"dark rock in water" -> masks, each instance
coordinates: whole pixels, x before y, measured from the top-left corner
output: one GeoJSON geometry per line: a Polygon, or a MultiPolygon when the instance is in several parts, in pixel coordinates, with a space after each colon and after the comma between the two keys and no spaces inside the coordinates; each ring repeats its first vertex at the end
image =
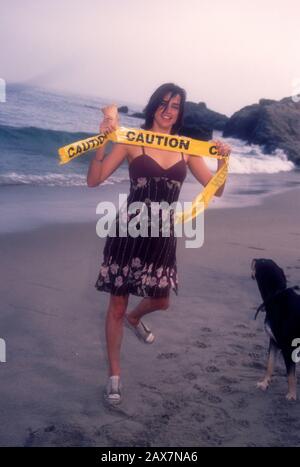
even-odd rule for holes
{"type": "Polygon", "coordinates": [[[118,108],[118,112],[122,113],[126,113],[127,115],[128,111],[128,107],[126,106],[121,106],[119,107],[118,108]]]}
{"type": "Polygon", "coordinates": [[[206,125],[201,121],[199,122],[196,115],[190,114],[184,118],[184,122],[183,126],[178,133],[188,137],[205,141],[208,141],[212,139],[212,133],[213,135],[212,128],[206,125]]]}
{"type": "Polygon", "coordinates": [[[141,119],[145,119],[145,114],[142,112],[136,112],[132,114],[131,113],[130,117],[140,118],[141,119]]]}
{"type": "Polygon", "coordinates": [[[202,140],[207,141],[212,139],[213,130],[217,130],[221,131],[223,130],[228,119],[227,116],[208,109],[204,102],[199,102],[198,104],[193,102],[187,101],[185,105],[184,113],[183,126],[178,134],[181,134],[193,138],[202,140]]]}
{"type": "Polygon", "coordinates": [[[223,137],[236,137],[244,140],[249,144],[255,144],[262,145],[264,153],[271,153],[277,148],[282,149],[295,164],[300,165],[300,102],[294,102],[291,97],[286,97],[279,101],[268,99],[260,99],[259,103],[247,106],[234,113],[226,123],[223,133],[223,137]]]}
{"type": "Polygon", "coordinates": [[[187,127],[191,125],[198,126],[212,130],[216,130],[223,131],[226,124],[229,119],[226,115],[208,109],[204,102],[200,102],[197,104],[193,102],[187,101],[185,105],[184,116],[184,126],[187,127]]]}

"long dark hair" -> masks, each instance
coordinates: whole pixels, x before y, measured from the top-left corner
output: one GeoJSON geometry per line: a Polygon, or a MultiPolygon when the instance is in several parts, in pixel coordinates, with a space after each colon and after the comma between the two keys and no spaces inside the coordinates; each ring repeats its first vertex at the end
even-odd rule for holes
{"type": "Polygon", "coordinates": [[[158,87],[155,91],[150,98],[148,103],[143,111],[145,115],[145,123],[140,127],[143,129],[148,130],[152,128],[155,113],[157,109],[162,103],[163,99],[166,94],[171,93],[170,98],[178,94],[181,98],[178,117],[176,123],[172,127],[171,134],[176,134],[181,127],[183,123],[183,119],[184,107],[186,99],[186,91],[182,88],[178,86],[173,83],[165,83],[158,87]]]}

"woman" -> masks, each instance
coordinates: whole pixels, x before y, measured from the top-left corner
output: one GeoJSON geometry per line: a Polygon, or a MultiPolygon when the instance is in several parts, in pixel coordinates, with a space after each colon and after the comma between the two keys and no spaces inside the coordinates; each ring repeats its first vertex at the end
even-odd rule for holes
{"type": "MultiPolygon", "coordinates": [[[[95,286],[97,290],[110,292],[110,299],[106,319],[106,336],[109,365],[109,376],[105,397],[108,402],[117,403],[121,402],[120,353],[124,322],[144,343],[152,343],[154,339],[153,332],[140,320],[143,316],[156,310],[166,310],[169,306],[169,297],[171,287],[178,294],[178,281],[176,261],[176,236],[174,236],[174,217],[171,216],[170,237],[155,236],[139,237],[125,236],[107,237],[103,253],[104,257],[95,286]],[[125,314],[130,294],[144,297],[141,301],[131,312],[125,314]]],[[[86,184],[91,187],[97,186],[109,177],[127,157],[129,165],[130,191],[127,200],[128,205],[135,201],[142,201],[148,206],[154,201],[159,202],[165,199],[168,203],[177,202],[182,185],[187,173],[187,165],[199,182],[205,186],[213,176],[202,158],[174,152],[142,147],[124,144],[115,144],[109,155],[104,160],[104,148],[99,148],[89,167],[86,184]]],[[[160,86],[152,95],[145,109],[145,123],[142,128],[156,132],[176,135],[182,124],[186,92],[181,88],[170,82],[160,86]]],[[[100,126],[100,131],[109,132],[115,129],[105,117],[100,126]]],[[[220,154],[227,154],[228,146],[216,141],[220,154]]],[[[224,184],[216,191],[216,196],[222,196],[224,184]]],[[[225,160],[218,160],[218,169],[224,164],[225,160]]],[[[130,221],[130,216],[126,213],[126,220],[130,221]]],[[[120,219],[118,212],[116,220],[120,219]]]]}

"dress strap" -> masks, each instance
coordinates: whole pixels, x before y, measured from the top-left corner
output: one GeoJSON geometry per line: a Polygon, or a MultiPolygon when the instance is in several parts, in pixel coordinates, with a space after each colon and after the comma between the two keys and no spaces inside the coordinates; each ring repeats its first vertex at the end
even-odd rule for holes
{"type": "Polygon", "coordinates": [[[183,161],[184,159],[184,157],[182,151],[181,153],[183,161]]]}
{"type": "Polygon", "coordinates": [[[143,155],[147,155],[145,153],[144,146],[142,146],[142,149],[143,155]]]}

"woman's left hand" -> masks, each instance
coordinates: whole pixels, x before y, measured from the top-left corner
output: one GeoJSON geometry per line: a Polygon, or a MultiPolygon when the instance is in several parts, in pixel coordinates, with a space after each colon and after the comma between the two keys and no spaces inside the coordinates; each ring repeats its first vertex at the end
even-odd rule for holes
{"type": "Polygon", "coordinates": [[[212,142],[216,147],[219,155],[226,156],[227,158],[230,154],[231,152],[231,148],[230,145],[227,144],[222,142],[221,140],[213,140],[212,142]]]}

